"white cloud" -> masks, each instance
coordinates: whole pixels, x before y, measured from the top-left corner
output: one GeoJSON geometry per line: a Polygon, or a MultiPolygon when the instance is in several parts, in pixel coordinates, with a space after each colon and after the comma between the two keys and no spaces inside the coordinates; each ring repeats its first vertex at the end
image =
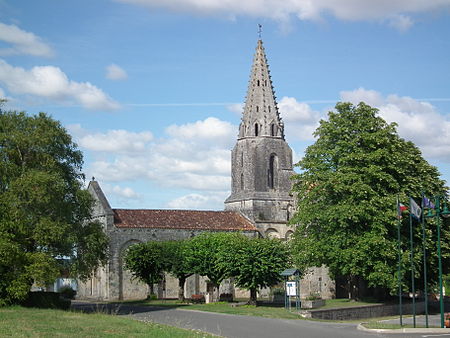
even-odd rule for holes
{"type": "Polygon", "coordinates": [[[230,151],[236,139],[237,127],[227,122],[211,117],[204,120],[182,125],[172,125],[166,128],[166,137],[159,139],[153,139],[150,132],[134,133],[123,130],[111,130],[104,133],[88,133],[78,125],[69,126],[81,147],[93,152],[94,160],[88,169],[88,176],[94,176],[103,181],[112,182],[119,182],[125,180],[149,180],[163,187],[170,187],[183,188],[198,191],[228,191],[230,187],[231,155],[230,151]],[[104,158],[104,152],[108,152],[114,158],[104,158]]]}
{"type": "Polygon", "coordinates": [[[15,25],[8,25],[0,22],[0,41],[3,41],[12,45],[11,47],[5,48],[0,48],[0,55],[29,54],[29,55],[40,56],[48,57],[53,55],[53,51],[47,44],[43,42],[41,38],[33,34],[33,33],[22,30],[15,25]]]}
{"type": "Polygon", "coordinates": [[[106,67],[106,78],[112,80],[122,80],[127,79],[128,76],[125,70],[115,64],[110,64],[110,65],[106,67]]]}
{"type": "Polygon", "coordinates": [[[242,103],[235,103],[233,104],[228,104],[226,108],[230,111],[237,114],[241,115],[244,109],[244,104],[242,103]]]}
{"type": "Polygon", "coordinates": [[[280,114],[285,123],[285,134],[288,139],[313,140],[314,139],[312,135],[318,125],[321,115],[319,112],[315,111],[307,104],[303,102],[298,102],[295,98],[289,97],[283,97],[278,104],[280,114]]]}
{"type": "Polygon", "coordinates": [[[116,185],[112,187],[112,192],[116,195],[129,199],[137,199],[141,198],[141,195],[137,193],[132,189],[128,187],[123,188],[117,185],[116,185]]]}
{"type": "Polygon", "coordinates": [[[355,21],[362,20],[368,20],[387,21],[389,25],[401,30],[409,28],[413,22],[410,16],[420,13],[446,10],[450,8],[449,0],[381,0],[377,1],[347,0],[286,0],[282,1],[276,0],[229,0],[225,1],[221,0],[115,0],[120,2],[146,6],[151,8],[160,7],[179,12],[191,12],[206,15],[220,15],[232,18],[244,15],[274,19],[285,24],[292,17],[296,17],[302,20],[322,20],[324,16],[330,14],[338,19],[355,21]]]}
{"type": "Polygon", "coordinates": [[[450,162],[450,119],[446,116],[439,114],[434,106],[427,102],[417,100],[410,97],[401,97],[397,95],[390,95],[384,97],[376,91],[360,88],[354,91],[347,91],[341,92],[341,97],[343,101],[348,101],[356,104],[362,101],[372,106],[376,107],[380,110],[380,114],[388,123],[395,122],[398,124],[398,132],[400,136],[415,143],[422,151],[425,156],[431,158],[435,158],[444,161],[450,162]]]}
{"type": "Polygon", "coordinates": [[[212,209],[223,209],[224,201],[227,196],[227,193],[216,193],[205,194],[201,194],[193,193],[186,195],[180,197],[168,202],[167,207],[175,209],[201,209],[205,210],[212,209]]]}
{"type": "Polygon", "coordinates": [[[231,123],[220,120],[214,117],[209,117],[203,121],[199,121],[179,126],[177,125],[171,125],[166,130],[167,134],[177,139],[194,140],[196,141],[201,140],[214,140],[215,142],[220,144],[229,143],[229,135],[235,131],[235,127],[231,123]]]}
{"type": "Polygon", "coordinates": [[[79,145],[89,150],[101,152],[129,153],[146,151],[146,147],[149,141],[153,140],[153,136],[151,132],[141,132],[139,133],[129,132],[125,130],[110,130],[106,133],[99,133],[86,135],[79,138],[79,145]]]}
{"type": "Polygon", "coordinates": [[[88,109],[97,110],[113,110],[119,108],[119,104],[106,95],[102,90],[88,82],[76,82],[68,79],[67,75],[59,67],[49,66],[38,66],[34,67],[30,70],[26,70],[20,67],[16,67],[12,66],[0,59],[0,83],[4,84],[8,90],[15,94],[23,94],[53,100],[62,103],[74,103],[79,104],[88,109]]]}
{"type": "Polygon", "coordinates": [[[387,20],[389,25],[390,26],[400,31],[401,32],[406,32],[413,25],[414,21],[409,17],[404,15],[398,14],[393,16],[387,20]]]}

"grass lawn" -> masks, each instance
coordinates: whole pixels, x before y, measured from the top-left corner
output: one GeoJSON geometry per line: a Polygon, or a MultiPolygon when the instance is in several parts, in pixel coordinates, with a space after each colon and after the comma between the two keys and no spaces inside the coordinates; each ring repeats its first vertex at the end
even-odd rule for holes
{"type": "MultiPolygon", "coordinates": [[[[295,319],[304,319],[300,315],[293,312],[290,312],[284,309],[284,304],[277,304],[263,303],[257,306],[253,306],[247,305],[235,307],[231,307],[230,303],[223,302],[204,304],[195,304],[181,303],[176,300],[148,300],[136,302],[136,303],[145,305],[156,306],[176,307],[188,310],[197,310],[211,312],[223,313],[239,315],[258,316],[272,318],[295,319]]],[[[319,309],[347,307],[376,304],[370,300],[364,301],[351,301],[348,299],[334,299],[326,301],[326,305],[319,309]]],[[[293,311],[295,311],[295,305],[293,305],[293,311]]]]}
{"type": "Polygon", "coordinates": [[[322,307],[318,308],[321,309],[338,308],[347,307],[351,307],[367,305],[382,304],[371,299],[367,299],[360,301],[353,301],[349,299],[329,299],[331,300],[326,300],[326,304],[322,307]]]}
{"type": "Polygon", "coordinates": [[[118,316],[99,313],[87,314],[76,312],[57,310],[26,308],[16,306],[12,307],[0,307],[0,337],[110,337],[168,337],[172,338],[183,337],[213,337],[202,332],[180,329],[168,326],[157,324],[140,322],[129,318],[118,316]]]}
{"type": "Polygon", "coordinates": [[[152,300],[150,301],[147,300],[136,302],[136,304],[155,306],[162,306],[182,308],[184,310],[196,310],[210,312],[222,313],[239,315],[256,316],[271,318],[296,319],[303,319],[299,315],[285,310],[283,305],[273,305],[267,304],[255,306],[248,305],[244,305],[236,307],[231,307],[231,303],[225,302],[221,302],[205,304],[195,304],[181,303],[175,300],[152,300]]]}

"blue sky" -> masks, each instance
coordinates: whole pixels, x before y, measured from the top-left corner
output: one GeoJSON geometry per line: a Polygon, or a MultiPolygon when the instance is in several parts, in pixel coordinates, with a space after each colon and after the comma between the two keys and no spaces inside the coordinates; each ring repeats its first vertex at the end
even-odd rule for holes
{"type": "Polygon", "coordinates": [[[287,1],[265,0],[103,0],[58,1],[0,0],[0,96],[8,98],[7,109],[25,110],[30,113],[47,112],[63,123],[85,155],[85,171],[88,178],[96,176],[114,208],[161,208],[222,209],[230,188],[230,152],[236,140],[241,106],[245,97],[253,55],[258,37],[257,28],[259,23],[263,25],[262,35],[281,114],[286,126],[286,137],[298,161],[307,146],[313,142],[312,133],[318,122],[339,101],[366,102],[379,108],[381,116],[390,122],[398,122],[399,135],[418,144],[428,161],[437,166],[447,182],[450,178],[450,0],[383,1],[358,0],[291,0],[287,1]]]}

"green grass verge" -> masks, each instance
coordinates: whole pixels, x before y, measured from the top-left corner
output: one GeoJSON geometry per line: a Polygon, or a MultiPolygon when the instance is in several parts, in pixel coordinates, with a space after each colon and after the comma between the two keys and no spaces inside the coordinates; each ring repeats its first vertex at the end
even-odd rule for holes
{"type": "Polygon", "coordinates": [[[371,299],[365,299],[361,301],[355,301],[348,299],[329,299],[331,300],[326,300],[326,302],[324,306],[317,309],[343,308],[344,307],[354,307],[368,305],[382,304],[371,299]]]}
{"type": "MultiPolygon", "coordinates": [[[[145,301],[134,302],[138,304],[154,306],[175,307],[190,310],[196,310],[229,314],[253,316],[258,316],[270,318],[295,319],[305,319],[298,314],[285,310],[283,304],[274,304],[266,303],[256,306],[245,305],[243,306],[231,307],[231,304],[226,302],[222,302],[206,304],[195,304],[181,303],[176,300],[145,300],[145,301]]],[[[326,301],[326,305],[318,309],[337,308],[368,305],[374,304],[374,302],[370,300],[356,302],[345,299],[334,299],[326,301]]]]}
{"type": "Polygon", "coordinates": [[[211,337],[213,336],[197,331],[185,330],[158,324],[140,322],[129,318],[113,315],[108,315],[100,313],[85,314],[78,312],[44,309],[26,308],[15,306],[13,307],[0,307],[0,337],[95,337],[165,337],[169,338],[188,337],[211,337]]]}

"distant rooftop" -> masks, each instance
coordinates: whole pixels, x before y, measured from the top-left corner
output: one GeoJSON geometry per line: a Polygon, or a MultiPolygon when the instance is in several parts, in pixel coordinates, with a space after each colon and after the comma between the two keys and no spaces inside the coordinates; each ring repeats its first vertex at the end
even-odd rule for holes
{"type": "Polygon", "coordinates": [[[252,222],[237,212],[231,211],[208,211],[186,210],[165,210],[143,209],[113,209],[114,215],[114,223],[117,228],[147,228],[170,229],[185,229],[200,230],[223,231],[257,231],[256,227],[252,223],[252,222]]]}

